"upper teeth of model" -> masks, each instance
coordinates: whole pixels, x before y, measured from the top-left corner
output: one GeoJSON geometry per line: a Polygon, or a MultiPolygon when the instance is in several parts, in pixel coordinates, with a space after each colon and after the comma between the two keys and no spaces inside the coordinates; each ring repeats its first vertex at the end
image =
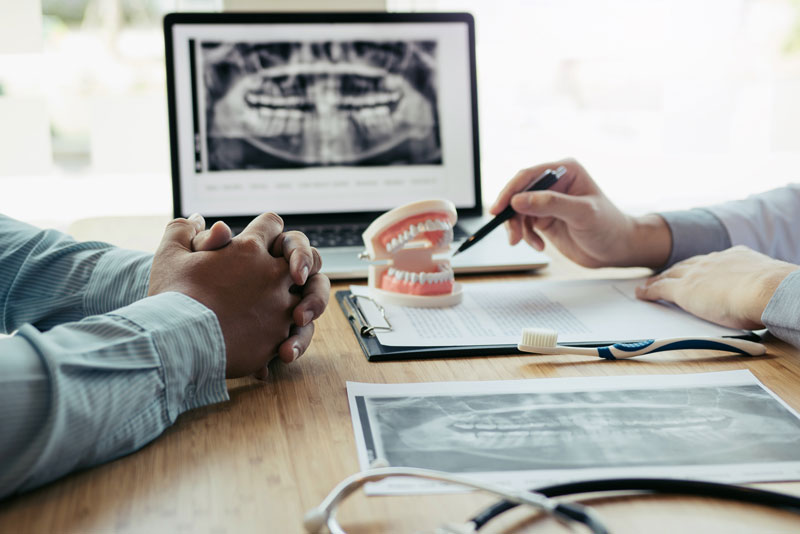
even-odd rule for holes
{"type": "Polygon", "coordinates": [[[438,243],[434,244],[438,247],[452,242],[453,234],[451,225],[448,221],[432,219],[423,222],[412,224],[404,231],[393,238],[386,246],[386,250],[389,252],[402,248],[405,244],[421,233],[432,231],[445,231],[438,243]]]}

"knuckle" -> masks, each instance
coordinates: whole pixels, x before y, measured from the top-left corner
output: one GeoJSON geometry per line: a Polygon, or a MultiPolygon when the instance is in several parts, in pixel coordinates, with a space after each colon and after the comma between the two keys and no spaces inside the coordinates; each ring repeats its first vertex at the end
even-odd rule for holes
{"type": "Polygon", "coordinates": [[[251,235],[242,235],[238,241],[240,250],[245,254],[252,255],[259,254],[263,252],[263,248],[264,246],[262,241],[256,237],[251,235]]]}
{"type": "Polygon", "coordinates": [[[317,312],[318,315],[322,310],[324,310],[326,304],[322,296],[319,294],[314,293],[307,296],[306,299],[307,299],[309,308],[317,312]]]}
{"type": "Polygon", "coordinates": [[[187,219],[183,218],[175,218],[167,223],[166,228],[167,230],[174,229],[182,229],[188,226],[191,226],[191,223],[187,219]]]}
{"type": "Polygon", "coordinates": [[[292,230],[294,231],[290,231],[286,232],[285,231],[286,239],[299,244],[300,245],[309,245],[310,242],[307,236],[303,232],[292,230]]]}

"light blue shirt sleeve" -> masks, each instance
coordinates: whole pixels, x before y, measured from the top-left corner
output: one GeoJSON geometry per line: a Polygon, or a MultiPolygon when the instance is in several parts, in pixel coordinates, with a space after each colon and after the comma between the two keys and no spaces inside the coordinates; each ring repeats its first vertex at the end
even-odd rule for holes
{"type": "Polygon", "coordinates": [[[43,231],[0,216],[0,323],[6,332],[18,329],[14,335],[0,340],[0,498],[44,484],[71,471],[104,462],[137,450],[173,423],[179,414],[192,408],[229,399],[225,383],[225,345],[215,313],[198,302],[180,293],[167,293],[145,298],[152,256],[121,250],[102,243],[79,243],[55,231],[43,231]]]}
{"type": "MultiPolygon", "coordinates": [[[[729,248],[736,245],[743,245],[776,258],[795,263],[800,262],[800,185],[791,185],[736,201],[702,209],[661,213],[672,233],[672,249],[665,268],[689,257],[729,248]]],[[[800,271],[795,271],[780,284],[764,311],[760,320],[772,334],[795,346],[800,348],[800,271]]]]}
{"type": "Polygon", "coordinates": [[[110,311],[145,297],[147,293],[152,254],[121,249],[99,242],[77,242],[65,235],[53,230],[42,230],[21,222],[0,215],[0,303],[3,303],[0,331],[8,334],[27,322],[45,331],[55,325],[110,311]]]}
{"type": "Polygon", "coordinates": [[[716,251],[724,250],[732,246],[730,235],[721,221],[712,213],[704,209],[694,209],[683,211],[666,212],[658,214],[667,222],[672,238],[672,247],[667,261],[663,268],[667,268],[678,262],[691,257],[716,251]]]}

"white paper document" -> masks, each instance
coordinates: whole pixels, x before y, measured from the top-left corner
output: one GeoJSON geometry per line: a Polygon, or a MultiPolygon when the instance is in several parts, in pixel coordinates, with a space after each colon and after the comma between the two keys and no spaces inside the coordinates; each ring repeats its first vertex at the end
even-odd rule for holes
{"type": "MultiPolygon", "coordinates": [[[[519,489],[593,478],[636,477],[689,478],[736,483],[800,480],[800,415],[759,382],[748,370],[697,374],[398,384],[346,383],[360,467],[366,470],[378,458],[392,466],[436,469],[519,489]]],[[[454,486],[396,476],[367,486],[368,494],[405,494],[462,491],[454,486]]]]}
{"type": "MultiPolygon", "coordinates": [[[[672,305],[642,301],[635,297],[635,287],[643,283],[643,279],[622,280],[535,281],[472,283],[463,285],[463,303],[449,308],[418,308],[384,305],[385,314],[392,326],[392,331],[377,331],[378,342],[388,346],[437,346],[516,345],[524,328],[535,327],[556,330],[560,343],[620,342],[656,338],[701,336],[741,335],[743,331],[723,327],[700,319],[672,305]]],[[[365,299],[359,299],[359,304],[370,325],[385,325],[377,307],[365,299]]],[[[369,296],[369,288],[365,286],[350,286],[354,295],[369,296]]]]}

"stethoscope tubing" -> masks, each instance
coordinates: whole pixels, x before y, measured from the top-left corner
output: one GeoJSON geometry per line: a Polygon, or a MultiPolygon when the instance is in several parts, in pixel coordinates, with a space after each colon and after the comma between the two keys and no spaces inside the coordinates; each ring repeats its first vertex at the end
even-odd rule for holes
{"type": "MultiPolygon", "coordinates": [[[[620,491],[630,491],[709,497],[763,505],[783,509],[800,514],[800,497],[746,486],[704,481],[680,479],[638,478],[619,478],[582,481],[548,486],[531,490],[531,491],[551,498],[590,493],[620,491]]],[[[517,506],[517,504],[506,501],[499,501],[479,513],[470,520],[475,526],[476,531],[501,514],[517,506]]]]}

